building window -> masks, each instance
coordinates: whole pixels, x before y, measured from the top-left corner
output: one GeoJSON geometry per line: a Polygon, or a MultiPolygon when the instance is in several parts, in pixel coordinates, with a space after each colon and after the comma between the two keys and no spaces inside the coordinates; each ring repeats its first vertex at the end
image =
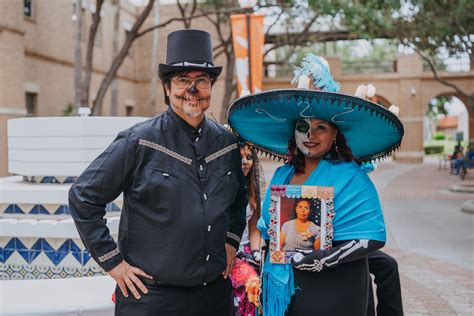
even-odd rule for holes
{"type": "Polygon", "coordinates": [[[32,0],[24,0],[24,16],[28,17],[32,17],[33,16],[32,7],[32,0]]]}
{"type": "Polygon", "coordinates": [[[32,93],[26,92],[26,106],[27,116],[35,116],[37,111],[37,95],[36,93],[32,93]]]}
{"type": "Polygon", "coordinates": [[[133,115],[133,111],[134,107],[132,106],[128,106],[127,104],[126,109],[126,116],[131,116],[133,115]]]}

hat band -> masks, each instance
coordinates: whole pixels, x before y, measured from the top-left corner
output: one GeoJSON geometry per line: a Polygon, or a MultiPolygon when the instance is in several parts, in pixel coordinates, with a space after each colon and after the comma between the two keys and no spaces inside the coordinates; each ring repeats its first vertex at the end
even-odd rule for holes
{"type": "Polygon", "coordinates": [[[214,64],[208,62],[198,63],[193,63],[185,61],[183,62],[181,62],[170,64],[170,66],[186,66],[197,67],[201,67],[205,68],[214,67],[214,64]]]}

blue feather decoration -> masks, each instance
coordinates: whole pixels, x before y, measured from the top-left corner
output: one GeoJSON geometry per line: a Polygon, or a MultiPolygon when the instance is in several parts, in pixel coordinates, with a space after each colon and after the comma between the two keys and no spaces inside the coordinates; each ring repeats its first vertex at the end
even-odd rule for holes
{"type": "Polygon", "coordinates": [[[340,88],[340,84],[333,79],[329,69],[329,65],[325,59],[314,54],[309,53],[304,56],[301,63],[301,67],[295,67],[294,72],[294,77],[291,84],[297,84],[298,80],[301,75],[305,75],[313,79],[313,85],[323,91],[334,92],[338,92],[340,88]]]}

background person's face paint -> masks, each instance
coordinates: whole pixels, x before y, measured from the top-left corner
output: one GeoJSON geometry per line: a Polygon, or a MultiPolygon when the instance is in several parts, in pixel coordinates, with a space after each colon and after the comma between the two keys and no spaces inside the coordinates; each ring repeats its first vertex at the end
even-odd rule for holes
{"type": "Polygon", "coordinates": [[[295,129],[295,140],[297,148],[304,154],[307,155],[309,152],[308,148],[304,147],[304,143],[309,141],[311,130],[311,122],[309,118],[304,118],[306,119],[300,119],[297,123],[295,129]]]}

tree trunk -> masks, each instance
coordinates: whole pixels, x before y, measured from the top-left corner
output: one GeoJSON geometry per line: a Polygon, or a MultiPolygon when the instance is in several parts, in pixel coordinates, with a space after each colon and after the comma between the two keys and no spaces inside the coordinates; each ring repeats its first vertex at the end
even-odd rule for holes
{"type": "Polygon", "coordinates": [[[467,96],[467,107],[469,108],[468,113],[470,116],[474,117],[474,94],[472,94],[467,96]]]}
{"type": "MultiPolygon", "coordinates": [[[[158,59],[159,39],[159,29],[154,29],[153,34],[152,50],[151,54],[152,58],[152,63],[154,67],[152,67],[151,82],[150,102],[150,106],[154,114],[158,113],[157,112],[156,104],[157,100],[157,71],[156,73],[158,62],[157,64],[158,59]]],[[[159,26],[160,20],[160,4],[158,0],[154,6],[154,24],[159,26]]]]}
{"type": "Polygon", "coordinates": [[[76,21],[75,25],[76,37],[74,59],[74,70],[75,98],[76,114],[78,109],[81,105],[82,93],[81,81],[82,73],[82,56],[81,52],[82,40],[82,0],[77,0],[75,9],[76,21]]]}
{"type": "MultiPolygon", "coordinates": [[[[119,33],[120,29],[119,25],[120,17],[120,9],[119,0],[114,0],[113,3],[115,5],[116,11],[114,17],[113,41],[112,54],[112,58],[116,57],[118,50],[119,33]]],[[[111,107],[110,112],[111,116],[117,116],[118,98],[118,84],[117,79],[114,78],[111,85],[111,107]]]]}
{"type": "Polygon", "coordinates": [[[98,28],[101,18],[100,14],[104,0],[97,0],[96,5],[96,9],[92,17],[92,23],[89,32],[87,47],[86,59],[85,76],[84,80],[82,84],[82,89],[81,106],[85,107],[89,107],[90,83],[92,75],[93,61],[93,51],[98,28]]]}
{"type": "Polygon", "coordinates": [[[127,55],[130,48],[137,36],[138,31],[144,22],[146,18],[149,14],[153,6],[155,0],[150,0],[147,5],[143,11],[137,19],[131,30],[128,34],[122,47],[116,57],[113,61],[110,67],[102,81],[93,104],[92,113],[94,115],[101,115],[103,100],[108,88],[110,85],[123,61],[127,55]]]}
{"type": "Polygon", "coordinates": [[[227,113],[232,97],[236,91],[234,80],[235,68],[235,58],[232,52],[226,52],[225,75],[225,91],[222,102],[222,108],[220,116],[220,123],[227,123],[227,113]]]}

